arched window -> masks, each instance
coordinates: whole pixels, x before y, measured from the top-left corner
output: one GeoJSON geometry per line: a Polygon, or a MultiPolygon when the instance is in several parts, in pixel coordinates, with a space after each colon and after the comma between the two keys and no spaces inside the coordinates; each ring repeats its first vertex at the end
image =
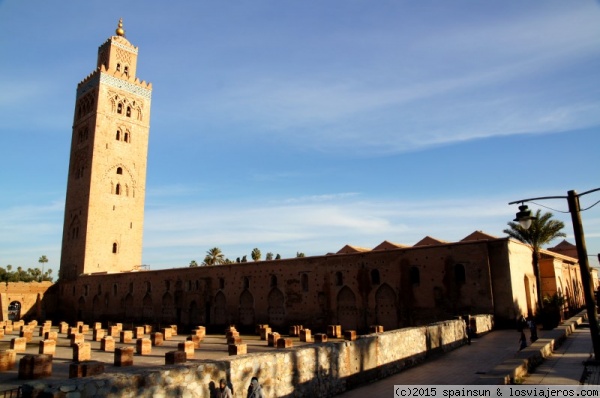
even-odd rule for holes
{"type": "Polygon", "coordinates": [[[124,66],[124,73],[127,77],[128,75],[128,66],[124,66]]]}
{"type": "Polygon", "coordinates": [[[131,107],[129,106],[127,106],[126,111],[126,115],[127,117],[131,117],[131,107]]]}
{"type": "Polygon", "coordinates": [[[118,246],[116,242],[114,244],[113,242],[112,249],[112,253],[116,254],[117,252],[118,246]]]}
{"type": "Polygon", "coordinates": [[[273,287],[277,287],[277,279],[276,275],[271,275],[270,280],[270,286],[273,287]]]}
{"type": "Polygon", "coordinates": [[[248,277],[244,277],[243,280],[243,285],[244,289],[248,289],[249,287],[249,279],[248,277]]]}
{"type": "Polygon", "coordinates": [[[116,67],[116,71],[120,71],[121,69],[121,64],[119,63],[117,63],[116,67]]]}
{"type": "Polygon", "coordinates": [[[466,281],[466,277],[465,268],[463,264],[456,264],[454,268],[455,280],[456,284],[464,284],[466,281]]]}
{"type": "Polygon", "coordinates": [[[219,278],[219,289],[224,289],[225,283],[225,279],[223,278],[219,278]]]}
{"type": "Polygon", "coordinates": [[[308,283],[308,275],[305,273],[304,272],[301,276],[301,281],[302,289],[304,292],[308,292],[309,288],[308,283]]]}
{"type": "Polygon", "coordinates": [[[335,275],[335,280],[336,286],[342,286],[343,284],[343,277],[342,273],[338,271],[335,275]]]}
{"type": "Polygon", "coordinates": [[[115,193],[116,195],[120,195],[120,190],[121,192],[120,185],[121,184],[117,184],[116,186],[115,193]]]}
{"type": "Polygon", "coordinates": [[[148,280],[146,283],[146,293],[150,293],[151,291],[151,284],[148,280]]]}
{"type": "Polygon", "coordinates": [[[122,173],[122,168],[120,167],[119,166],[116,170],[116,174],[117,174],[121,175],[122,173]]]}
{"type": "Polygon", "coordinates": [[[377,269],[373,269],[372,271],[371,269],[371,283],[374,285],[379,285],[380,283],[380,275],[378,270],[377,269]]]}
{"type": "Polygon", "coordinates": [[[129,134],[130,133],[126,132],[124,134],[124,142],[129,142],[129,134]]]}
{"type": "Polygon", "coordinates": [[[122,103],[119,103],[117,106],[117,113],[122,114],[123,110],[123,106],[122,103]]]}
{"type": "Polygon", "coordinates": [[[412,285],[419,285],[420,283],[420,272],[418,267],[414,266],[412,268],[411,266],[409,273],[410,281],[412,285]]]}
{"type": "Polygon", "coordinates": [[[116,136],[116,140],[119,141],[120,141],[120,136],[121,132],[118,130],[117,129],[116,136]]]}

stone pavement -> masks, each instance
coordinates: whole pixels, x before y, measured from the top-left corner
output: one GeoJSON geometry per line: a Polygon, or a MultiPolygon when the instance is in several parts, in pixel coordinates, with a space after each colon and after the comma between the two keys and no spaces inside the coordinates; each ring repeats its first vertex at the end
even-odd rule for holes
{"type": "MultiPolygon", "coordinates": [[[[366,396],[392,396],[394,385],[460,385],[479,384],[482,377],[493,372],[495,368],[504,363],[512,362],[522,356],[524,352],[518,353],[518,343],[519,335],[516,330],[497,330],[478,338],[474,339],[471,345],[461,347],[444,355],[387,378],[362,387],[351,390],[336,396],[346,398],[356,398],[366,396]]],[[[588,360],[592,351],[592,345],[588,326],[584,324],[577,328],[564,342],[559,348],[530,374],[519,380],[522,384],[567,385],[579,384],[584,371],[583,361],[588,360]]],[[[554,331],[540,331],[538,335],[541,340],[554,331]]]]}

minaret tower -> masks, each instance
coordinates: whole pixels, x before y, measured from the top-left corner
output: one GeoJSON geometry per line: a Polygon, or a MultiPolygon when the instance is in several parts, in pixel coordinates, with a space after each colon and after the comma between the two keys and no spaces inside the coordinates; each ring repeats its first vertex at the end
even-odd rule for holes
{"type": "Polygon", "coordinates": [[[73,280],[80,274],[122,272],[136,270],[141,265],[148,141],[152,85],[136,78],[136,69],[138,49],[126,39],[121,18],[114,35],[99,47],[96,69],[77,86],[67,186],[61,260],[59,278],[63,280],[73,280]]]}

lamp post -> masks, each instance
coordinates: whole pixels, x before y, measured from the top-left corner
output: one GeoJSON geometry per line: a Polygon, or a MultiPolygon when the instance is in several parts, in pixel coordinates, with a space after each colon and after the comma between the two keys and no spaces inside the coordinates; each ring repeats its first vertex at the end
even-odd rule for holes
{"type": "Polygon", "coordinates": [[[593,192],[600,191],[600,187],[578,194],[574,190],[568,191],[567,196],[552,196],[532,198],[510,202],[509,205],[521,203],[515,221],[518,221],[524,229],[528,229],[531,224],[531,212],[524,203],[535,200],[556,199],[567,199],[572,221],[583,288],[594,354],[596,360],[600,360],[600,338],[597,312],[594,294],[593,282],[590,270],[580,212],[581,212],[579,200],[580,197],[593,192]]]}

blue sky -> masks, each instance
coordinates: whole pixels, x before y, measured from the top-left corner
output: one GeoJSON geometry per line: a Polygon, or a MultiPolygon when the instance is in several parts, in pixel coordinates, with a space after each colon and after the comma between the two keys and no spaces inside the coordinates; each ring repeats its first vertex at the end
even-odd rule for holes
{"type": "MultiPolygon", "coordinates": [[[[59,263],[70,140],[76,85],[95,68],[97,48],[112,34],[122,16],[127,38],[139,48],[137,77],[153,83],[143,260],[153,269],[187,266],[192,259],[201,262],[207,250],[217,245],[231,260],[249,254],[254,247],[289,258],[300,252],[313,256],[337,251],[346,244],[372,248],[385,240],[410,245],[427,236],[456,242],[477,229],[499,237],[518,209],[507,202],[530,197],[564,195],[572,189],[582,192],[600,187],[600,2],[596,1],[357,1],[124,1],[108,6],[103,2],[0,0],[0,265],[34,267],[43,253],[56,273],[59,263]]],[[[600,205],[581,213],[592,265],[599,266],[595,254],[600,252],[600,205]]],[[[537,201],[565,223],[569,241],[574,242],[566,200],[537,201]]],[[[582,197],[582,208],[600,201],[600,191],[582,197]]],[[[548,210],[530,203],[530,208],[548,210]]]]}

